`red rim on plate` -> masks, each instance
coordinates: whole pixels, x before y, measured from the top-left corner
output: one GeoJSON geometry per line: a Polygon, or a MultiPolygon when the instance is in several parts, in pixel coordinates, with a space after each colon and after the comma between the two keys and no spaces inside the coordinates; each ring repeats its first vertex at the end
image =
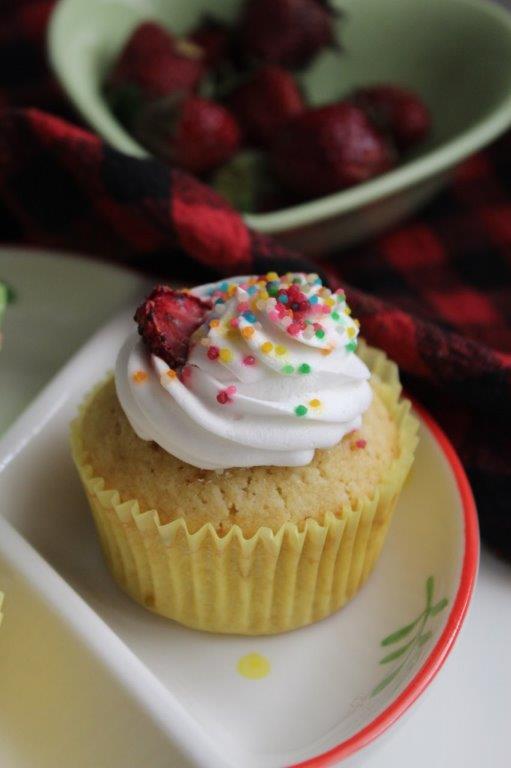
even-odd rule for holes
{"type": "Polygon", "coordinates": [[[450,652],[461,628],[471,599],[477,573],[479,554],[479,532],[477,512],[471,488],[460,460],[451,443],[434,419],[420,406],[414,400],[414,408],[428,428],[449,464],[454,475],[460,496],[463,511],[465,544],[460,582],[447,623],[441,635],[424,664],[402,693],[382,712],[373,721],[349,738],[325,752],[299,763],[294,764],[289,768],[316,768],[328,766],[352,755],[368,745],[398,720],[423,692],[439,671],[450,652]]]}

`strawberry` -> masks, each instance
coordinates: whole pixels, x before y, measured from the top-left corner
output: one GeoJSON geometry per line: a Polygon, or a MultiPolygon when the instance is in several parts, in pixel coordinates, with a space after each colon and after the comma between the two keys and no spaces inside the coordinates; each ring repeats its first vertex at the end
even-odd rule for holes
{"type": "Polygon", "coordinates": [[[223,106],[213,101],[194,96],[190,96],[183,102],[172,97],[154,102],[141,111],[133,130],[140,142],[156,155],[173,164],[195,174],[206,174],[226,162],[238,150],[241,140],[241,133],[235,117],[223,106]]]}
{"type": "Polygon", "coordinates": [[[170,144],[175,163],[190,172],[199,174],[208,172],[223,164],[238,150],[240,143],[240,131],[236,120],[226,108],[212,101],[195,97],[190,97],[185,104],[173,139],[170,144]]]}
{"type": "Polygon", "coordinates": [[[349,103],[342,102],[323,107],[306,110],[288,123],[277,135],[272,145],[272,156],[275,169],[284,184],[301,196],[321,196],[369,179],[391,168],[393,164],[393,153],[389,145],[372,125],[361,110],[349,103]]]}
{"type": "Polygon", "coordinates": [[[321,49],[333,45],[335,41],[333,22],[334,12],[329,5],[327,0],[248,0],[243,11],[240,24],[241,44],[248,56],[267,63],[279,64],[293,69],[306,66],[321,49]]]}
{"type": "Polygon", "coordinates": [[[224,60],[228,57],[230,44],[230,29],[215,19],[206,18],[200,26],[194,31],[187,36],[189,40],[203,50],[203,60],[206,69],[214,69],[224,60]]]}
{"type": "Polygon", "coordinates": [[[127,42],[107,79],[106,88],[114,109],[129,126],[140,106],[149,101],[174,94],[184,96],[196,89],[204,72],[203,54],[201,48],[186,40],[176,37],[155,22],[145,22],[137,27],[127,42]]]}
{"type": "Polygon", "coordinates": [[[404,151],[425,138],[431,127],[431,120],[429,112],[426,106],[416,94],[401,87],[393,85],[382,84],[359,89],[350,97],[351,101],[364,111],[367,116],[376,127],[391,138],[399,150],[404,151]]]}
{"type": "Polygon", "coordinates": [[[265,66],[257,71],[246,81],[233,91],[228,100],[229,105],[236,116],[248,140],[256,146],[267,146],[277,130],[290,119],[304,110],[304,103],[296,82],[292,74],[277,66],[265,66]]]}
{"type": "Polygon", "coordinates": [[[138,325],[138,329],[149,352],[163,359],[172,368],[179,368],[186,363],[189,349],[190,339],[193,333],[202,323],[207,312],[211,308],[211,304],[183,291],[174,290],[164,284],[155,288],[136,311],[134,318],[138,325]]]}

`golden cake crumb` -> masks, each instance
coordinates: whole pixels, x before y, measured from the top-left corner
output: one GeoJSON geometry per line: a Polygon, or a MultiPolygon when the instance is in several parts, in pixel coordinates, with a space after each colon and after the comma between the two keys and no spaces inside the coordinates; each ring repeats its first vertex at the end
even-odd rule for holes
{"type": "Polygon", "coordinates": [[[97,392],[89,403],[83,418],[81,434],[84,452],[95,473],[105,479],[107,489],[118,489],[122,501],[138,499],[141,510],[157,509],[162,524],[180,517],[185,519],[190,533],[210,521],[220,535],[226,534],[233,524],[239,525],[247,538],[252,535],[263,525],[276,531],[287,521],[302,525],[307,518],[314,518],[321,522],[328,511],[338,515],[347,504],[356,504],[357,499],[371,495],[398,452],[398,430],[384,403],[385,385],[373,378],[372,383],[374,395],[372,404],[364,416],[361,429],[347,436],[333,449],[317,450],[311,463],[304,467],[275,467],[235,468],[221,472],[199,469],[185,463],[167,453],[153,442],[141,440],[132,429],[118,401],[112,377],[97,392]]]}

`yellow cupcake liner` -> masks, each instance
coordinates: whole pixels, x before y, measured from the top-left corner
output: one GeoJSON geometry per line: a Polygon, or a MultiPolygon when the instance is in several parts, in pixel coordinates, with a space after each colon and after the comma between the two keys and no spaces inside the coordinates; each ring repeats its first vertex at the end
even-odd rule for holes
{"type": "Polygon", "coordinates": [[[418,424],[410,411],[410,403],[402,398],[397,367],[381,352],[360,343],[359,353],[373,373],[372,382],[398,426],[399,452],[372,497],[361,498],[355,506],[342,507],[336,515],[328,514],[321,523],[309,518],[302,526],[287,522],[276,533],[264,526],[250,538],[245,538],[240,527],[235,524],[226,535],[220,536],[209,522],[191,534],[182,518],[162,525],[157,510],[141,511],[137,500],[122,500],[119,491],[107,488],[104,479],[95,475],[84,454],[80,437],[82,416],[96,390],[87,399],[71,429],[73,456],[88,497],[106,561],[116,581],[138,603],[157,613],[199,630],[250,635],[280,633],[315,622],[335,612],[354,596],[369,576],[381,551],[398,497],[413,461],[418,424]]]}
{"type": "Polygon", "coordinates": [[[3,592],[0,591],[0,627],[2,623],[4,615],[2,608],[3,608],[4,597],[5,597],[3,592]]]}

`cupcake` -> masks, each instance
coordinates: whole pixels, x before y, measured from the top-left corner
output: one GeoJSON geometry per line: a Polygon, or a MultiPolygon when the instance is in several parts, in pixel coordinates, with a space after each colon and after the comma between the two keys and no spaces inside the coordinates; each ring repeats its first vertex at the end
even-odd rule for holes
{"type": "Polygon", "coordinates": [[[134,331],[118,354],[115,372],[91,391],[72,426],[72,453],[84,485],[107,563],[117,583],[141,605],[192,628],[222,633],[269,634],[294,629],[326,617],[351,599],[368,578],[380,553],[398,496],[412,464],[418,426],[401,394],[397,368],[383,353],[358,342],[358,322],[352,318],[343,291],[330,292],[317,275],[270,273],[261,277],[239,277],[183,292],[159,286],[136,312],[139,334],[134,331]]]}

